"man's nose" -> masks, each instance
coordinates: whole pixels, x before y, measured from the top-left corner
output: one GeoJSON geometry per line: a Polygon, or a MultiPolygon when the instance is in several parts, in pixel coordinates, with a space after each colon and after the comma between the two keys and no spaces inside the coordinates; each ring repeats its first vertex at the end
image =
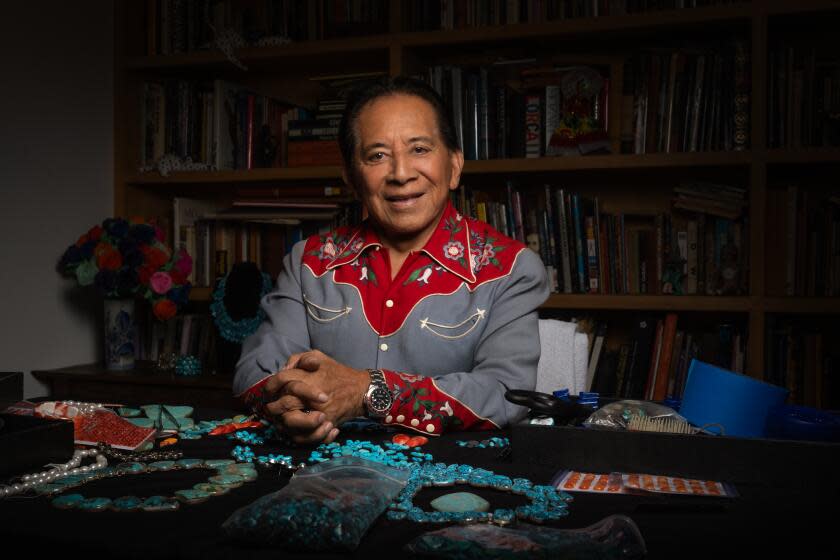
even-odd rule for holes
{"type": "Polygon", "coordinates": [[[408,155],[401,153],[395,153],[392,160],[391,178],[393,182],[400,184],[405,184],[414,178],[416,174],[412,164],[411,159],[408,155]]]}

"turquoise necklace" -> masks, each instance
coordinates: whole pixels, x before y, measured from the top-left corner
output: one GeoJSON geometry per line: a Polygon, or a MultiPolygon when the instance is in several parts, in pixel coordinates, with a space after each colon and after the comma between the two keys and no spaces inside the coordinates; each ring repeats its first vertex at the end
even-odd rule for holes
{"type": "Polygon", "coordinates": [[[237,463],[229,459],[181,459],[176,461],[170,460],[158,461],[148,464],[140,462],[124,462],[113,467],[109,467],[56,479],[48,483],[35,486],[34,490],[38,495],[51,496],[99,479],[147,473],[178,470],[209,469],[213,472],[206,481],[195,485],[191,488],[176,491],[173,496],[160,496],[140,497],[131,495],[113,499],[102,497],[93,497],[89,498],[77,493],[62,495],[52,499],[52,505],[58,508],[86,511],[101,511],[107,509],[120,512],[129,511],[173,511],[179,509],[181,503],[189,504],[202,502],[212,497],[224,494],[230,490],[257,478],[257,473],[252,465],[237,463]]]}
{"type": "MultiPolygon", "coordinates": [[[[260,306],[255,316],[237,321],[233,320],[228,313],[224,305],[225,289],[227,276],[220,279],[213,294],[213,301],[210,306],[210,310],[220,334],[225,340],[239,344],[250,335],[254,333],[267,316],[260,306]]],[[[263,284],[260,294],[261,298],[272,290],[272,282],[270,276],[262,272],[263,284]]]]}

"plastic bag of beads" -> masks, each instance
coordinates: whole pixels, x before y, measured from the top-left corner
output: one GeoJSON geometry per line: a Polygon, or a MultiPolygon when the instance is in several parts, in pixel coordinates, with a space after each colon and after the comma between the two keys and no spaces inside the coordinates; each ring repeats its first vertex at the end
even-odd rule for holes
{"type": "Polygon", "coordinates": [[[586,427],[602,427],[620,429],[628,429],[632,420],[650,420],[656,422],[660,422],[667,419],[687,424],[687,420],[671,408],[651,401],[633,400],[623,400],[610,403],[600,408],[590,415],[582,424],[586,427]]]}
{"type": "Polygon", "coordinates": [[[268,544],[301,551],[353,550],[375,520],[406,485],[411,472],[355,457],[341,457],[297,471],[284,488],[260,498],[235,512],[223,523],[222,528],[230,538],[254,544],[268,544]]]}
{"type": "Polygon", "coordinates": [[[580,529],[561,529],[525,524],[508,527],[484,524],[458,525],[426,533],[409,542],[405,548],[407,552],[418,555],[459,560],[512,559],[577,559],[632,560],[646,556],[646,546],[636,524],[628,517],[621,515],[612,515],[590,526],[580,529]]]}

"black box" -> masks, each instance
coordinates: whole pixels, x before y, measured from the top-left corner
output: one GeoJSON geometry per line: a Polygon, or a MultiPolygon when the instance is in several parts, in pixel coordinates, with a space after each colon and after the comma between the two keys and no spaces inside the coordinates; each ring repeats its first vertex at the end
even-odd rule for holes
{"type": "Polygon", "coordinates": [[[4,410],[10,405],[23,400],[23,374],[20,372],[0,372],[0,411],[4,410]]]}
{"type": "Polygon", "coordinates": [[[48,463],[65,463],[72,458],[74,449],[74,425],[72,421],[46,419],[37,417],[12,414],[0,414],[3,425],[0,429],[0,477],[5,478],[13,476],[43,471],[48,463]]]}
{"type": "Polygon", "coordinates": [[[511,443],[514,460],[533,462],[562,469],[604,473],[615,472],[657,474],[744,484],[804,486],[819,480],[840,489],[837,473],[840,444],[835,443],[698,435],[686,435],[577,427],[532,425],[522,422],[511,427],[511,443]]]}

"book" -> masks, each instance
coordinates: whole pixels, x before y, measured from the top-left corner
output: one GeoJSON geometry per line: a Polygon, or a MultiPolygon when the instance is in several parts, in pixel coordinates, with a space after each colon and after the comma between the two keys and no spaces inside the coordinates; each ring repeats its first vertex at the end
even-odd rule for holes
{"type": "Polygon", "coordinates": [[[677,318],[677,313],[669,313],[665,316],[662,338],[662,344],[654,382],[652,386],[652,399],[656,401],[661,401],[666,398],[669,381],[674,343],[676,334],[677,318]]]}

